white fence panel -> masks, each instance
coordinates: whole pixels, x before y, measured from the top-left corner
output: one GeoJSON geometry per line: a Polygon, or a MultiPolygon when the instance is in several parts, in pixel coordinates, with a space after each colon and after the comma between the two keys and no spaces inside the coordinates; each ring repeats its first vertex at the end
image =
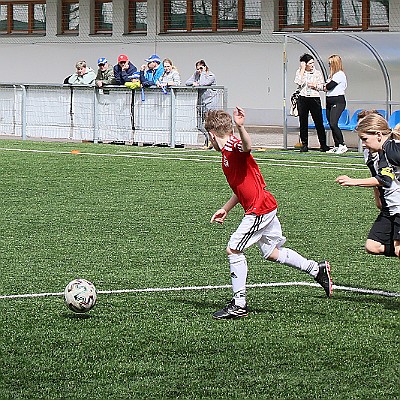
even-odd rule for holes
{"type": "Polygon", "coordinates": [[[132,100],[133,92],[129,88],[129,90],[121,88],[112,90],[105,89],[101,91],[96,91],[96,115],[97,119],[96,130],[96,139],[100,141],[108,142],[112,141],[133,142],[132,120],[132,100]]]}
{"type": "Polygon", "coordinates": [[[22,136],[22,132],[21,128],[22,124],[21,118],[22,114],[21,109],[23,92],[21,87],[17,86],[6,86],[1,88],[0,103],[0,135],[9,135],[22,136]]]}
{"type": "Polygon", "coordinates": [[[181,90],[177,89],[175,90],[176,96],[175,107],[176,111],[175,134],[175,138],[176,144],[186,144],[193,145],[197,144],[199,132],[197,126],[197,116],[196,111],[198,95],[197,94],[197,90],[192,89],[181,90]]]}
{"type": "MultiPolygon", "coordinates": [[[[176,145],[194,145],[198,143],[199,130],[203,130],[203,115],[198,112],[198,93],[205,88],[177,87],[169,89],[167,95],[159,88],[145,89],[143,98],[140,90],[133,91],[124,87],[110,86],[101,90],[91,86],[8,84],[0,84],[0,135],[12,135],[21,137],[99,141],[106,142],[120,142],[176,145]]],[[[216,87],[218,101],[216,107],[225,109],[226,99],[224,87],[216,87]]]]}
{"type": "Polygon", "coordinates": [[[134,124],[135,128],[134,137],[135,142],[140,142],[154,144],[170,144],[171,120],[171,96],[167,94],[166,96],[160,89],[156,90],[145,90],[144,99],[143,101],[139,90],[135,91],[134,110],[134,124]]]}
{"type": "Polygon", "coordinates": [[[26,133],[28,137],[37,138],[72,139],[71,125],[70,104],[71,90],[68,88],[40,86],[28,86],[26,90],[26,133]]]}
{"type": "Polygon", "coordinates": [[[83,86],[79,87],[77,86],[73,88],[71,103],[71,124],[72,132],[71,139],[78,140],[93,140],[95,135],[94,124],[94,110],[95,94],[93,88],[83,86]]]}

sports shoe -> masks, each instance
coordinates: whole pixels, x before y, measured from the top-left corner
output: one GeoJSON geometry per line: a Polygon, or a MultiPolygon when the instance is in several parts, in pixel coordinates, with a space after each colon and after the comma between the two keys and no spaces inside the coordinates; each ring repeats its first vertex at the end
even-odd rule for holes
{"type": "Polygon", "coordinates": [[[303,145],[300,149],[300,152],[308,152],[309,150],[307,145],[303,145]]]}
{"type": "Polygon", "coordinates": [[[320,151],[323,152],[328,152],[330,151],[330,147],[328,146],[324,146],[320,148],[320,151]]]}
{"type": "Polygon", "coordinates": [[[330,272],[330,265],[328,261],[323,261],[318,263],[319,271],[316,277],[315,276],[315,281],[321,285],[325,291],[327,297],[331,297],[332,296],[333,286],[331,277],[330,272]]]}
{"type": "Polygon", "coordinates": [[[331,148],[331,149],[326,152],[328,153],[336,153],[338,149],[338,147],[335,147],[331,148]]]}
{"type": "Polygon", "coordinates": [[[348,149],[346,145],[339,145],[335,153],[338,154],[342,154],[348,151],[348,149]]]}
{"type": "Polygon", "coordinates": [[[213,313],[213,318],[216,319],[232,319],[237,318],[244,317],[248,315],[248,311],[247,306],[244,307],[236,306],[233,298],[230,303],[229,303],[222,309],[213,313]]]}

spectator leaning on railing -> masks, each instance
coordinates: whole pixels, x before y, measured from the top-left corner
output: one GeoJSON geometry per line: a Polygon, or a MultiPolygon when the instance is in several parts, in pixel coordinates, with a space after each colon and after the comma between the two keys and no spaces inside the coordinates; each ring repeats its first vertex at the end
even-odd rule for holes
{"type": "MultiPolygon", "coordinates": [[[[217,91],[213,89],[198,89],[198,103],[197,107],[198,123],[198,129],[204,134],[205,138],[204,148],[213,148],[209,141],[208,132],[204,128],[204,120],[206,112],[217,107],[217,91]]],[[[186,82],[186,86],[216,86],[216,76],[209,69],[205,61],[204,60],[200,60],[195,63],[196,70],[190,78],[186,82]]]]}
{"type": "Polygon", "coordinates": [[[113,66],[109,64],[107,59],[103,57],[102,57],[98,59],[98,69],[95,84],[96,82],[96,86],[101,87],[105,85],[115,85],[115,80],[113,66]]]}
{"type": "Polygon", "coordinates": [[[161,62],[161,59],[155,53],[148,58],[144,60],[148,63],[141,66],[141,71],[145,72],[144,73],[144,79],[148,82],[153,84],[150,86],[156,86],[164,72],[164,68],[161,62]]]}
{"type": "Polygon", "coordinates": [[[76,64],[76,73],[72,74],[69,78],[68,80],[68,84],[74,85],[81,84],[90,85],[94,84],[95,79],[96,75],[92,68],[88,67],[87,68],[86,61],[81,60],[83,61],[78,61],[76,64]]]}
{"type": "Polygon", "coordinates": [[[177,85],[178,87],[181,83],[181,80],[180,75],[177,69],[173,64],[171,60],[167,58],[166,57],[163,61],[163,63],[164,71],[158,82],[158,86],[162,86],[165,87],[177,85]]]}
{"type": "Polygon", "coordinates": [[[136,66],[131,63],[128,58],[126,54],[122,54],[118,56],[118,63],[113,67],[115,80],[117,85],[123,85],[127,82],[130,82],[131,80],[129,77],[133,75],[137,70],[136,66]]]}

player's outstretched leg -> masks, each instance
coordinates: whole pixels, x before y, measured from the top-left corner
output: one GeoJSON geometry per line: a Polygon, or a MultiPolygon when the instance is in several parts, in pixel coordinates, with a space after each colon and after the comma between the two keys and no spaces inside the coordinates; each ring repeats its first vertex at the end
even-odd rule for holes
{"type": "Polygon", "coordinates": [[[312,276],[322,287],[328,297],[332,297],[332,289],[333,285],[330,273],[330,265],[328,261],[315,262],[317,261],[307,259],[292,249],[281,247],[283,248],[275,249],[267,258],[267,259],[287,265],[300,270],[312,276]]]}
{"type": "Polygon", "coordinates": [[[244,317],[248,315],[248,310],[246,305],[243,307],[236,305],[234,299],[232,299],[230,303],[229,303],[222,309],[214,313],[213,316],[214,319],[232,319],[237,318],[244,317]]]}
{"type": "Polygon", "coordinates": [[[319,270],[316,277],[314,278],[316,282],[320,284],[323,288],[325,291],[327,297],[331,297],[332,296],[333,288],[332,279],[330,273],[330,265],[328,261],[323,261],[318,263],[319,270]]]}

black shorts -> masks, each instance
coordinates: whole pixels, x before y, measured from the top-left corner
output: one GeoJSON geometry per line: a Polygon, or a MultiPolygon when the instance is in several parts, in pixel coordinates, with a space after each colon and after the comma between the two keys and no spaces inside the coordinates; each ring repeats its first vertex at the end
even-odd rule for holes
{"type": "Polygon", "coordinates": [[[380,213],[371,228],[367,238],[373,240],[385,245],[388,245],[392,243],[396,240],[400,240],[400,215],[398,214],[391,216],[380,213]]]}

